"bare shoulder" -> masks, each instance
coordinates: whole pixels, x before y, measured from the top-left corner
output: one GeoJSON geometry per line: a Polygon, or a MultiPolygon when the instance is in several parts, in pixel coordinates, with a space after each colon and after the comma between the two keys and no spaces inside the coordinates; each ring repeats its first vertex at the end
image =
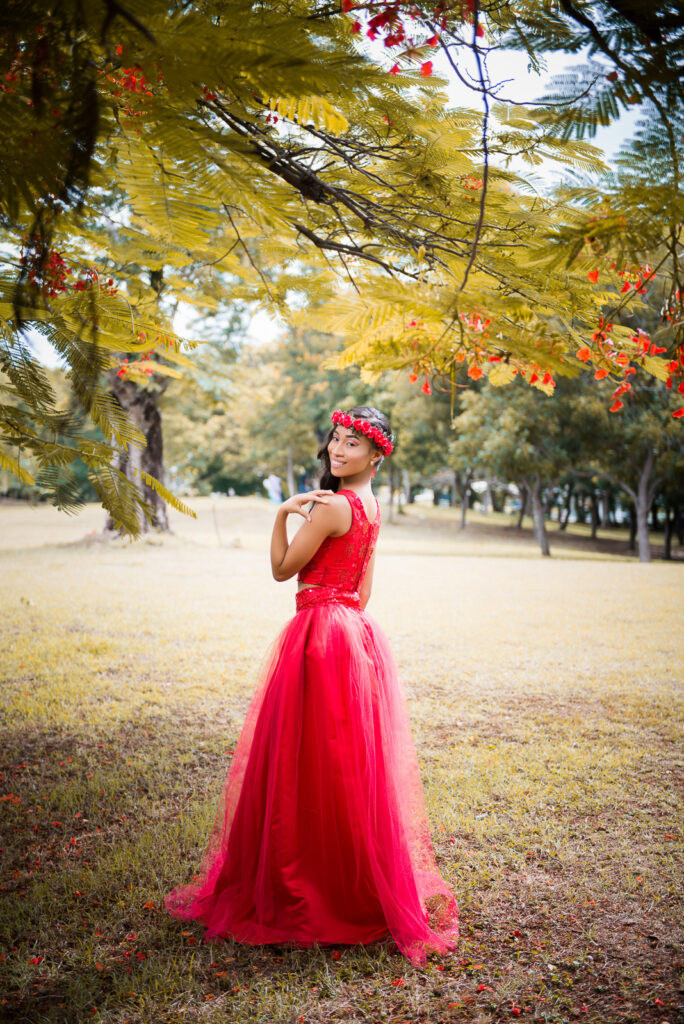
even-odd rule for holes
{"type": "Polygon", "coordinates": [[[351,525],[352,515],[349,503],[344,495],[332,494],[327,497],[326,503],[316,502],[310,515],[328,528],[328,532],[341,535],[347,531],[351,525]]]}

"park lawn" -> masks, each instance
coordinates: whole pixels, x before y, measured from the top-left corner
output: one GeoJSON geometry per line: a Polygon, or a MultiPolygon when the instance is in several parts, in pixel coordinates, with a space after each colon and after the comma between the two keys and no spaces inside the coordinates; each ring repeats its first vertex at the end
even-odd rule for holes
{"type": "MultiPolygon", "coordinates": [[[[11,1021],[206,1022],[485,1022],[510,1020],[616,1022],[682,1021],[682,711],[681,564],[643,564],[608,556],[542,559],[499,537],[495,555],[486,538],[451,548],[443,533],[417,517],[383,528],[370,610],[392,642],[406,686],[438,862],[458,894],[463,935],[456,953],[415,969],[387,944],[371,947],[303,950],[202,943],[202,928],[166,916],[162,899],[172,886],[190,879],[199,865],[235,740],[269,645],[292,612],[294,585],[273,583],[266,558],[271,511],[265,502],[236,499],[214,520],[205,501],[197,524],[160,542],[54,544],[50,517],[38,516],[20,546],[2,552],[2,799],[3,807],[0,1019],[11,1021]]],[[[89,509],[83,522],[89,530],[102,514],[89,509]]]]}

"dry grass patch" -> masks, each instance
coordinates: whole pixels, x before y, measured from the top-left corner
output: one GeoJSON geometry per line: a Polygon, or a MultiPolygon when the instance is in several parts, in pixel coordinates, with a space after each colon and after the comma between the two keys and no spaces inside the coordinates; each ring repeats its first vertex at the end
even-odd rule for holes
{"type": "Polygon", "coordinates": [[[161,908],[165,892],[194,873],[202,853],[235,739],[267,649],[293,608],[293,585],[274,585],[267,566],[269,506],[247,499],[229,505],[218,527],[241,546],[211,548],[211,530],[147,544],[40,546],[24,534],[25,550],[3,552],[2,794],[4,815],[1,936],[4,980],[0,1018],[10,1021],[249,1022],[256,1024],[502,1021],[678,1022],[682,1017],[681,855],[682,733],[681,566],[607,558],[539,560],[508,546],[502,559],[472,538],[470,554],[449,546],[440,530],[419,519],[385,529],[371,610],[391,639],[407,688],[438,859],[459,895],[464,935],[456,953],[419,971],[386,945],[349,949],[258,949],[202,942],[202,929],[170,919],[161,908]]]}

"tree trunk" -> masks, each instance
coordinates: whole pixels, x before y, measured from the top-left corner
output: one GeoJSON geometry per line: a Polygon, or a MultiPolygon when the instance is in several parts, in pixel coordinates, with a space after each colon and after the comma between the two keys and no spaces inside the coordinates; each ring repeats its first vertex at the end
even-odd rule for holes
{"type": "Polygon", "coordinates": [[[654,449],[649,446],[646,459],[642,468],[639,480],[636,505],[636,517],[637,539],[639,558],[640,562],[651,562],[651,550],[648,532],[648,514],[653,499],[650,491],[651,479],[655,458],[654,449]]]}
{"type": "Polygon", "coordinates": [[[520,500],[520,507],[518,519],[516,526],[516,530],[521,530],[525,514],[528,501],[528,490],[527,486],[524,482],[520,481],[518,485],[520,500]]]}
{"type": "Polygon", "coordinates": [[[596,492],[593,487],[590,491],[591,530],[591,539],[594,540],[596,539],[599,522],[599,509],[596,492]]]}
{"type": "Polygon", "coordinates": [[[402,469],[402,481],[404,496],[405,505],[411,503],[411,487],[410,474],[407,469],[402,469]]]}
{"type": "Polygon", "coordinates": [[[451,477],[452,477],[449,491],[450,497],[450,507],[455,508],[457,504],[457,494],[456,475],[455,471],[451,470],[451,477]]]}
{"type": "Polygon", "coordinates": [[[485,478],[485,489],[482,498],[482,514],[488,514],[493,508],[493,504],[491,488],[491,482],[489,478],[485,478]]]}
{"type": "Polygon", "coordinates": [[[604,528],[609,526],[610,522],[610,505],[608,493],[604,488],[600,495],[600,525],[604,528]]]}
{"type": "Polygon", "coordinates": [[[528,490],[531,496],[535,534],[540,545],[541,552],[543,556],[550,556],[550,551],[545,521],[543,504],[541,498],[541,481],[536,477],[534,483],[531,487],[528,483],[528,490]]]}
{"type": "MultiPolygon", "coordinates": [[[[148,390],[123,377],[119,377],[112,371],[110,375],[111,389],[118,402],[131,418],[146,439],[147,444],[143,449],[131,445],[128,449],[117,452],[112,464],[142,491],[144,499],[152,507],[151,523],[140,509],[138,519],[141,532],[146,533],[151,528],[161,531],[169,531],[169,525],[166,504],[153,488],[141,481],[136,471],[142,470],[164,483],[163,444],[161,417],[157,402],[169,382],[162,377],[156,390],[148,390]]],[[[104,530],[118,532],[111,516],[107,516],[104,530]]]]}
{"type": "Polygon", "coordinates": [[[675,512],[673,528],[675,533],[677,534],[678,540],[680,546],[684,545],[684,516],[681,509],[678,507],[675,512]]]}
{"type": "Polygon", "coordinates": [[[673,519],[670,506],[666,503],[664,507],[665,514],[664,531],[664,541],[663,560],[671,560],[672,556],[671,552],[672,532],[673,519]]]}
{"type": "Polygon", "coordinates": [[[571,480],[568,485],[563,508],[560,517],[559,530],[565,530],[569,520],[572,496],[574,491],[574,480],[571,480]]]}
{"type": "Polygon", "coordinates": [[[458,489],[460,504],[460,515],[459,530],[465,529],[466,525],[466,520],[469,501],[470,484],[472,479],[472,470],[469,468],[464,474],[456,473],[455,478],[458,489]]]}
{"type": "Polygon", "coordinates": [[[629,540],[628,544],[630,552],[636,550],[636,512],[633,504],[630,508],[629,531],[629,540]]]}

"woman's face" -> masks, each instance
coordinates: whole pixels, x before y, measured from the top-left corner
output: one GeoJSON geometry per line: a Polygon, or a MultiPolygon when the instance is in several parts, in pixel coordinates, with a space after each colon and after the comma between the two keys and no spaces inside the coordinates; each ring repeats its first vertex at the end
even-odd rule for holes
{"type": "Polygon", "coordinates": [[[344,478],[363,473],[371,467],[371,463],[378,461],[379,454],[375,445],[365,437],[356,433],[351,429],[337,425],[328,444],[328,452],[333,476],[344,478]]]}

